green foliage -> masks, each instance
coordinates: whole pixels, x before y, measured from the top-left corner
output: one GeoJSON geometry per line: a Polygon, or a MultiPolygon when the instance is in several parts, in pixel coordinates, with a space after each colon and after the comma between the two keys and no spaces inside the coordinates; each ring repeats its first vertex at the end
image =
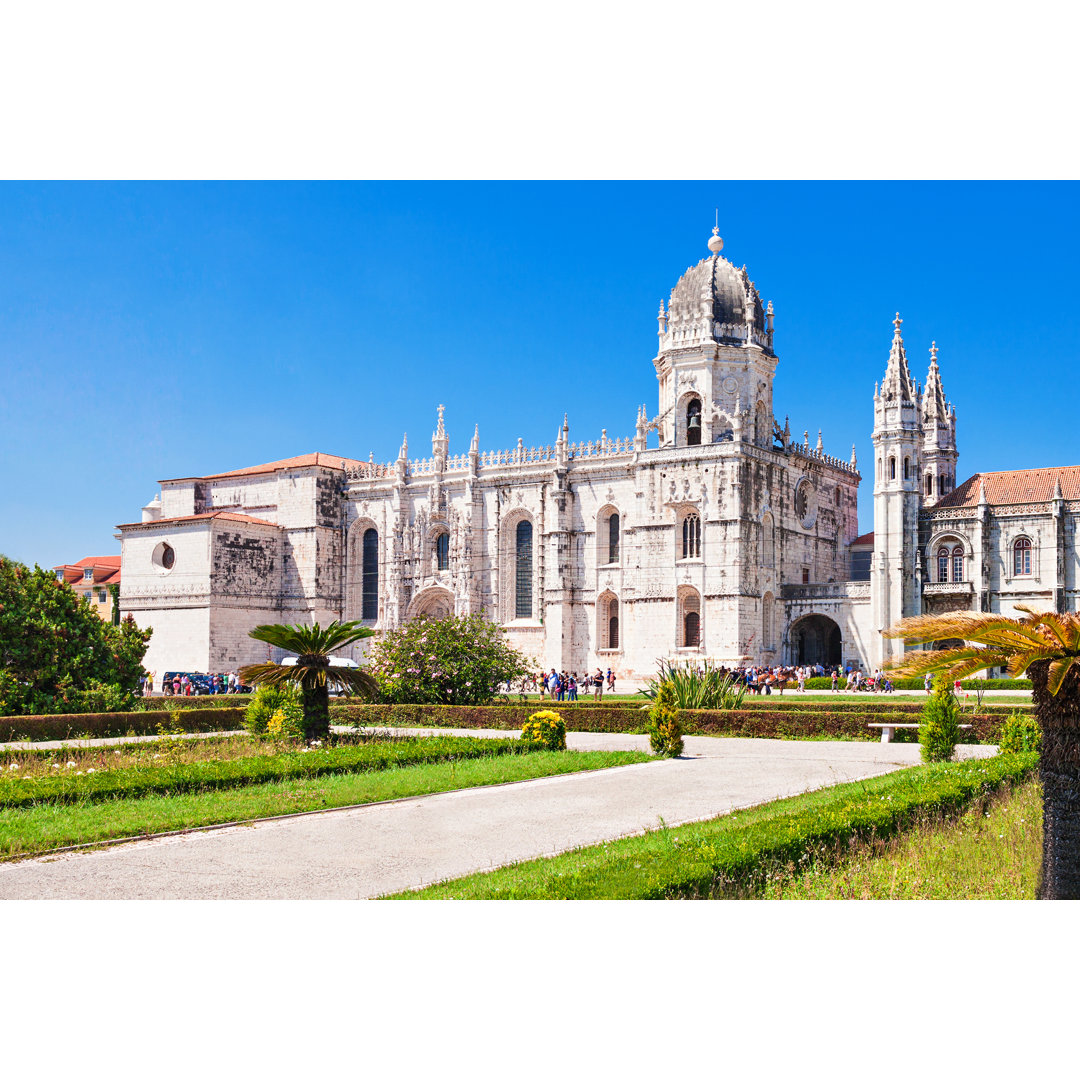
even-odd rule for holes
{"type": "Polygon", "coordinates": [[[694,666],[680,667],[666,659],[661,659],[658,663],[658,673],[640,693],[654,701],[662,685],[667,682],[672,688],[675,703],[678,709],[736,709],[740,707],[747,690],[745,683],[729,674],[722,673],[707,660],[701,673],[694,666]]]}
{"type": "Polygon", "coordinates": [[[21,779],[8,772],[0,773],[0,808],[25,808],[42,803],[82,803],[160,794],[215,790],[294,779],[309,779],[340,774],[381,770],[426,762],[473,759],[492,756],[529,753],[544,748],[518,740],[443,736],[417,739],[380,739],[357,746],[328,747],[246,758],[181,763],[166,761],[161,767],[114,768],[77,775],[62,771],[54,776],[21,779]]]}
{"type": "Polygon", "coordinates": [[[538,744],[549,750],[566,750],[566,724],[558,713],[548,710],[542,710],[531,715],[522,728],[522,741],[538,744]]]}
{"type": "Polygon", "coordinates": [[[1002,727],[998,745],[1000,753],[1005,754],[1032,752],[1040,752],[1042,744],[1042,736],[1040,727],[1035,717],[1029,713],[1014,712],[1007,717],[1002,727]]]}
{"type": "Polygon", "coordinates": [[[243,682],[259,686],[294,685],[301,694],[304,738],[309,741],[326,739],[330,734],[329,691],[331,687],[341,688],[364,699],[374,696],[376,684],[368,672],[358,668],[331,666],[331,653],[375,633],[358,622],[341,622],[335,620],[323,628],[317,623],[306,625],[267,624],[258,626],[248,634],[252,638],[297,655],[295,664],[286,665],[270,662],[244,666],[238,673],[243,682]]]}
{"type": "MultiPolygon", "coordinates": [[[[990,678],[986,679],[966,679],[961,681],[961,689],[965,691],[988,690],[1031,690],[1031,683],[1030,679],[1017,679],[990,678]]],[[[893,678],[891,680],[895,691],[920,691],[924,689],[923,678],[893,678]]],[[[831,676],[809,678],[805,685],[807,690],[826,691],[832,688],[831,676]]],[[[842,672],[838,680],[838,685],[842,688],[846,682],[847,674],[842,672]]]]}
{"type": "Polygon", "coordinates": [[[370,670],[377,681],[379,700],[385,703],[467,705],[481,705],[491,701],[502,683],[519,679],[529,671],[529,661],[508,643],[505,631],[480,614],[464,616],[450,616],[437,620],[419,618],[408,622],[398,629],[389,631],[372,647],[370,670]]]}
{"type": "Polygon", "coordinates": [[[674,688],[670,680],[660,684],[649,713],[650,723],[649,730],[650,746],[653,751],[661,756],[672,757],[679,756],[683,750],[683,741],[678,709],[676,705],[674,688]]]}
{"type": "Polygon", "coordinates": [[[919,731],[920,752],[923,761],[927,763],[941,762],[951,760],[961,736],[958,704],[952,688],[952,680],[940,673],[934,681],[933,691],[923,710],[919,731]]]}
{"type": "Polygon", "coordinates": [[[303,705],[299,688],[291,684],[276,685],[264,685],[257,688],[245,710],[243,726],[251,735],[283,738],[302,738],[304,731],[303,705]],[[274,726],[274,733],[270,731],[271,722],[274,726]]]}
{"type": "Polygon", "coordinates": [[[27,716],[0,717],[0,742],[57,740],[83,738],[100,738],[156,734],[162,729],[171,732],[209,732],[238,729],[242,726],[244,710],[240,707],[212,709],[195,707],[186,709],[142,711],[116,713],[54,714],[27,716]]]}
{"type": "Polygon", "coordinates": [[[652,832],[479,874],[393,897],[436,899],[666,899],[757,895],[770,874],[783,869],[844,858],[854,844],[884,840],[910,829],[919,819],[954,817],[980,798],[1029,779],[1038,767],[1036,755],[1010,755],[953,764],[920,766],[783,800],[701,822],[652,832]]]}
{"type": "Polygon", "coordinates": [[[129,709],[134,705],[150,630],[140,630],[129,616],[117,627],[103,621],[87,602],[49,572],[37,567],[32,570],[0,555],[0,716],[111,711],[129,709]]]}

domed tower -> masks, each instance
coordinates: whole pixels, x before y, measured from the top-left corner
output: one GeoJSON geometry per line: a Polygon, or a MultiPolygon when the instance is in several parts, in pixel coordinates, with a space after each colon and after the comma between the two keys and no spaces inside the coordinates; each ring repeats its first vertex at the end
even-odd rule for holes
{"type": "Polygon", "coordinates": [[[730,440],[739,429],[743,437],[761,446],[772,446],[773,422],[772,386],[777,360],[773,350],[773,312],[771,302],[766,308],[744,265],[740,270],[720,254],[724,244],[716,227],[708,243],[710,255],[685,271],[672,291],[666,312],[661,300],[659,315],[659,346],[654,363],[659,383],[659,431],[661,447],[693,445],[730,440]]]}
{"type": "MultiPolygon", "coordinates": [[[[875,630],[884,631],[905,616],[917,614],[921,598],[915,572],[918,543],[922,436],[921,395],[909,371],[900,327],[903,322],[897,312],[887,369],[879,390],[875,384],[874,401],[874,545],[872,580],[875,630]]],[[[903,642],[877,637],[878,651],[872,658],[875,664],[902,654],[903,642]]]]}
{"type": "Polygon", "coordinates": [[[922,463],[923,507],[932,507],[954,488],[958,455],[956,440],[956,412],[952,404],[946,402],[937,361],[936,341],[931,343],[931,359],[926,386],[922,401],[921,416],[923,428],[922,463]]]}

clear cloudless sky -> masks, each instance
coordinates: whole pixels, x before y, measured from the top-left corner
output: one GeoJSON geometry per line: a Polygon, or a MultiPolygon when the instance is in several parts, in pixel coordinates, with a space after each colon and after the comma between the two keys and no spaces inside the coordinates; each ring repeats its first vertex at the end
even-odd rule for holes
{"type": "Polygon", "coordinates": [[[114,526],[137,519],[162,478],[208,474],[315,451],[390,462],[407,431],[411,457],[429,456],[438,403],[444,403],[452,454],[464,451],[478,422],[482,449],[549,444],[567,412],[573,440],[632,435],[638,405],[656,414],[656,310],[688,266],[703,258],[717,207],[726,258],[743,265],[776,310],[775,412],[846,460],[854,442],[865,477],[860,497],[860,527],[872,529],[872,389],[884,372],[897,309],[914,377],[925,380],[930,342],[936,339],[946,395],[958,407],[959,479],[979,471],[1080,464],[1076,364],[1080,349],[1077,184],[1000,182],[0,183],[0,553],[45,567],[120,550],[114,526]]]}

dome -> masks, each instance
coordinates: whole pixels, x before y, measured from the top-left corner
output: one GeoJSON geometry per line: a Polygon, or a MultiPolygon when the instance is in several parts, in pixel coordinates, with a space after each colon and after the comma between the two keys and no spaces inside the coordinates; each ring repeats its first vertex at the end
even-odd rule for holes
{"type": "Polygon", "coordinates": [[[668,344],[673,346],[698,344],[708,340],[728,344],[746,344],[748,336],[747,325],[749,320],[751,342],[771,350],[771,337],[766,322],[766,313],[759,294],[750,278],[745,266],[737,268],[717,251],[694,266],[687,269],[671,292],[667,320],[668,344]]]}

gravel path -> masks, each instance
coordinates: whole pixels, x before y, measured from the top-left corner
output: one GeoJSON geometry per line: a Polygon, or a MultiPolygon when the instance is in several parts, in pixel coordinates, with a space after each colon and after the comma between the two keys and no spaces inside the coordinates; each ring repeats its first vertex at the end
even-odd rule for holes
{"type": "MultiPolygon", "coordinates": [[[[478,788],[284,820],[129,843],[98,851],[63,854],[0,865],[0,899],[332,899],[365,898],[644,831],[664,821],[669,826],[712,817],[739,808],[919,763],[918,745],[687,737],[684,758],[486,788],[478,788]]],[[[647,737],[619,734],[567,733],[568,746],[578,749],[647,749],[647,737]]],[[[992,756],[993,746],[960,747],[963,756],[992,756]]]]}

